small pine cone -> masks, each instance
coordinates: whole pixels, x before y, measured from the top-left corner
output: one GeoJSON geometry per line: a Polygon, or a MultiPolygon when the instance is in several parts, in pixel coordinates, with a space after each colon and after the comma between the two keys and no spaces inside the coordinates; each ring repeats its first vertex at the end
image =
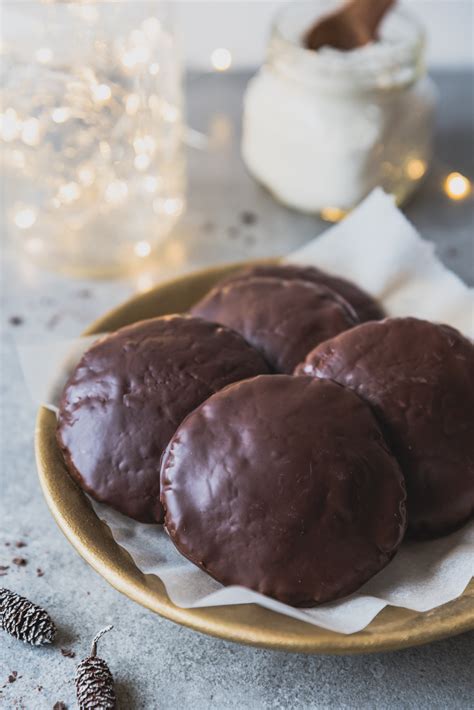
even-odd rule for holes
{"type": "Polygon", "coordinates": [[[76,691],[79,708],[79,710],[115,710],[116,706],[116,701],[114,688],[113,677],[107,664],[103,659],[97,657],[97,643],[101,636],[114,627],[110,626],[99,632],[93,640],[90,657],[83,659],[77,668],[76,675],[76,691]]]}
{"type": "Polygon", "coordinates": [[[25,598],[5,588],[0,588],[0,628],[6,631],[19,640],[35,645],[42,645],[53,642],[56,632],[56,627],[47,612],[25,598]]]}

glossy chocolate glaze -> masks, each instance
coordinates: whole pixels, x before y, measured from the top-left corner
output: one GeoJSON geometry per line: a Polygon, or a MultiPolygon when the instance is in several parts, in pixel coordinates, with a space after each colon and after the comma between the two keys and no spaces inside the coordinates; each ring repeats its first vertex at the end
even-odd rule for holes
{"type": "Polygon", "coordinates": [[[334,383],[300,376],[272,375],[235,383],[213,396],[186,418],[172,439],[164,455],[161,470],[161,500],[166,510],[165,527],[179,551],[223,584],[243,585],[292,605],[310,606],[350,594],[388,563],[397,550],[405,530],[405,486],[399,466],[387,446],[371,410],[354,393],[334,383]]]}
{"type": "Polygon", "coordinates": [[[364,324],[321,345],[308,355],[305,362],[297,368],[297,373],[332,379],[352,389],[370,404],[382,424],[405,475],[408,495],[408,522],[410,535],[418,538],[435,537],[449,532],[467,521],[474,513],[474,346],[454,328],[412,318],[392,318],[381,322],[364,324]]]}
{"type": "Polygon", "coordinates": [[[231,275],[219,283],[228,283],[256,276],[274,277],[289,280],[297,279],[307,281],[330,288],[344,298],[355,310],[360,322],[379,320],[386,316],[380,304],[372,297],[353,283],[345,279],[327,273],[313,266],[306,266],[287,263],[279,264],[257,264],[243,269],[231,275]]]}
{"type": "Polygon", "coordinates": [[[254,277],[214,287],[192,310],[192,314],[226,325],[240,333],[248,342],[261,352],[274,371],[290,374],[311,349],[321,342],[355,325],[359,321],[352,307],[340,296],[326,287],[303,281],[285,280],[269,277],[254,277]]]}
{"type": "Polygon", "coordinates": [[[185,416],[212,394],[230,383],[268,371],[262,357],[235,332],[197,318],[175,315],[147,320],[121,329],[97,342],[84,355],[66,384],[60,405],[57,436],[70,473],[96,500],[107,503],[122,513],[143,522],[153,522],[162,518],[159,503],[159,473],[161,456],[172,435],[185,416]]]}

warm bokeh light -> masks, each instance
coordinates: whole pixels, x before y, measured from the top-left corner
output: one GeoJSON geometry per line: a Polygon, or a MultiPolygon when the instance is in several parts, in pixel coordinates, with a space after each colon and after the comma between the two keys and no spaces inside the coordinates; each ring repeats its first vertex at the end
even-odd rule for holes
{"type": "Polygon", "coordinates": [[[172,123],[177,121],[180,115],[177,107],[165,101],[161,102],[160,112],[163,119],[168,122],[172,123]]]}
{"type": "Polygon", "coordinates": [[[145,177],[143,182],[144,186],[144,188],[147,192],[152,193],[156,192],[159,182],[157,177],[148,175],[150,176],[145,177]]]}
{"type": "Polygon", "coordinates": [[[172,216],[181,214],[183,207],[183,201],[179,198],[167,198],[162,200],[161,204],[163,212],[168,216],[172,216]]]}
{"type": "Polygon", "coordinates": [[[328,207],[322,209],[320,214],[323,220],[331,222],[338,222],[344,217],[346,213],[342,210],[338,208],[334,207],[328,207]]]}
{"type": "Polygon", "coordinates": [[[111,182],[107,187],[105,191],[105,198],[108,203],[114,203],[116,204],[122,201],[127,197],[128,193],[128,188],[126,183],[120,180],[116,180],[111,182]]]}
{"type": "Polygon", "coordinates": [[[74,182],[69,182],[59,187],[58,193],[58,197],[62,204],[70,204],[76,200],[79,199],[81,192],[80,188],[78,184],[74,182]]]}
{"type": "Polygon", "coordinates": [[[149,155],[145,153],[139,153],[134,159],[134,165],[137,170],[141,171],[145,171],[150,165],[151,160],[149,155]]]}
{"type": "Polygon", "coordinates": [[[422,178],[426,172],[427,166],[425,161],[418,159],[412,159],[407,162],[405,170],[408,177],[413,180],[418,180],[422,178]]]}
{"type": "Polygon", "coordinates": [[[21,229],[28,229],[33,226],[36,220],[37,216],[36,212],[31,208],[26,207],[18,210],[15,215],[14,219],[15,225],[21,229]]]}
{"type": "Polygon", "coordinates": [[[44,47],[37,50],[35,54],[36,61],[42,64],[46,64],[52,61],[53,57],[53,53],[51,49],[46,47],[44,47]]]}
{"type": "Polygon", "coordinates": [[[3,114],[0,114],[0,138],[6,142],[13,142],[18,137],[22,125],[15,110],[12,108],[7,108],[3,114]]]}
{"type": "Polygon", "coordinates": [[[451,172],[446,178],[444,182],[444,190],[448,197],[453,200],[462,200],[470,194],[472,187],[468,178],[458,172],[451,172]]]}
{"type": "Polygon", "coordinates": [[[40,138],[40,125],[38,119],[34,118],[30,118],[23,122],[21,132],[21,138],[23,142],[27,145],[34,147],[39,144],[40,138]]]}
{"type": "Polygon", "coordinates": [[[53,110],[51,115],[53,122],[59,124],[63,123],[69,119],[71,113],[69,107],[58,107],[53,110]]]}
{"type": "Polygon", "coordinates": [[[133,145],[134,149],[137,154],[144,153],[149,154],[153,153],[156,148],[156,142],[152,135],[138,135],[133,140],[133,145]]]}
{"type": "Polygon", "coordinates": [[[136,255],[140,257],[147,257],[151,252],[151,247],[148,241],[140,241],[135,244],[134,250],[136,255]]]}
{"type": "Polygon", "coordinates": [[[121,62],[125,69],[134,70],[138,65],[145,64],[149,60],[150,52],[147,46],[135,46],[129,50],[124,53],[121,58],[121,62]]]}
{"type": "Polygon", "coordinates": [[[110,99],[112,94],[111,90],[109,86],[105,84],[99,84],[92,87],[92,93],[95,101],[99,103],[105,102],[110,99]]]}
{"type": "Polygon", "coordinates": [[[136,114],[140,106],[140,99],[138,95],[133,92],[126,97],[125,101],[126,113],[131,116],[136,114]]]}
{"type": "Polygon", "coordinates": [[[94,182],[95,178],[95,171],[93,167],[88,165],[82,165],[78,171],[78,176],[79,180],[83,185],[87,187],[91,186],[94,182]]]}
{"type": "Polygon", "coordinates": [[[231,53],[228,49],[224,48],[216,48],[211,55],[211,63],[213,67],[217,71],[225,71],[229,69],[232,63],[232,57],[231,53]]]}

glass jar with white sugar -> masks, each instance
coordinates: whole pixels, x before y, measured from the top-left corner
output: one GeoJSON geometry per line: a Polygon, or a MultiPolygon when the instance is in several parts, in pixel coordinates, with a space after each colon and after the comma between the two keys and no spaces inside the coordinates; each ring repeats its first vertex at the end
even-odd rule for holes
{"type": "Polygon", "coordinates": [[[381,186],[401,203],[412,193],[426,172],[432,153],[432,127],[436,96],[434,84],[426,75],[424,63],[424,34],[415,18],[404,9],[394,9],[382,23],[377,42],[346,52],[327,47],[314,51],[304,48],[302,37],[319,16],[332,10],[339,4],[331,0],[321,0],[316,3],[296,3],[284,9],[278,16],[273,26],[265,64],[250,82],[245,96],[242,147],[244,160],[250,172],[283,203],[300,211],[320,213],[330,219],[336,219],[352,208],[376,186],[381,186]]]}

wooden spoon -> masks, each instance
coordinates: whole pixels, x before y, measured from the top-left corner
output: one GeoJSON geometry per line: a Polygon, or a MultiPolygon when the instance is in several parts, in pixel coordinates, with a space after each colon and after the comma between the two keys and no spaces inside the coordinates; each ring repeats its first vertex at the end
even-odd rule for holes
{"type": "Polygon", "coordinates": [[[329,46],[341,50],[351,50],[365,45],[376,39],[378,27],[385,14],[395,2],[395,0],[351,0],[340,8],[317,21],[304,36],[304,44],[308,49],[317,50],[324,46],[329,46]]]}

